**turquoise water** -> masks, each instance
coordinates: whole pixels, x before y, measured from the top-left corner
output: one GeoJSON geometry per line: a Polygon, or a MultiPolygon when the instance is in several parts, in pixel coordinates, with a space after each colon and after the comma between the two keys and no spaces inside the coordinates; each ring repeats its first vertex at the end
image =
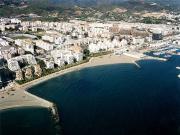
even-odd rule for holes
{"type": "MultiPolygon", "coordinates": [[[[123,64],[103,66],[83,69],[83,70],[72,72],[40,84],[28,90],[34,94],[53,102],[57,105],[64,135],[180,135],[180,80],[176,77],[180,73],[176,68],[176,66],[180,66],[180,57],[173,57],[170,61],[164,62],[151,60],[138,62],[142,68],[137,67],[133,64],[123,64]]],[[[41,135],[37,133],[33,133],[33,135],[41,135]]]]}

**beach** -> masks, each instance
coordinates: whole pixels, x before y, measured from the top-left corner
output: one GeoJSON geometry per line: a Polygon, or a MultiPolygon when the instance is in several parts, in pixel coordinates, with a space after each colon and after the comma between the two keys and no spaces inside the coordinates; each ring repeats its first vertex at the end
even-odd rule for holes
{"type": "Polygon", "coordinates": [[[29,92],[25,91],[32,87],[45,81],[49,81],[48,80],[62,75],[68,73],[75,71],[81,70],[81,69],[93,67],[97,66],[108,65],[124,63],[131,63],[136,64],[136,62],[138,59],[130,57],[123,55],[119,56],[108,54],[110,55],[106,55],[98,57],[91,58],[89,62],[76,66],[60,71],[46,76],[40,78],[24,84],[23,85],[19,85],[17,84],[12,88],[11,89],[0,92],[0,110],[14,107],[25,106],[42,106],[44,105],[46,107],[48,106],[46,102],[45,104],[41,104],[41,99],[28,93],[29,92]]]}
{"type": "Polygon", "coordinates": [[[110,54],[108,55],[101,56],[99,57],[95,57],[91,58],[89,62],[76,66],[70,68],[54,73],[51,74],[40,78],[24,84],[23,85],[19,85],[19,88],[23,89],[27,89],[33,86],[48,80],[59,76],[64,74],[78,70],[80,70],[84,68],[88,68],[97,66],[108,65],[116,64],[127,63],[132,63],[134,64],[134,62],[140,59],[130,57],[123,55],[119,56],[115,55],[110,55],[110,54]]]}

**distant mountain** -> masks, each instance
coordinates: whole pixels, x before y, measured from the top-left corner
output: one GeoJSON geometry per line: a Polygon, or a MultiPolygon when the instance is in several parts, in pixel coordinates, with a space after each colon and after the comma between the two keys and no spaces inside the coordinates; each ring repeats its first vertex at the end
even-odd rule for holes
{"type": "Polygon", "coordinates": [[[0,0],[0,3],[4,2],[2,1],[4,0],[0,0]]]}
{"type": "Polygon", "coordinates": [[[124,7],[130,10],[136,10],[140,11],[144,10],[157,11],[164,9],[174,10],[179,9],[180,11],[180,0],[5,0],[0,0],[0,4],[3,1],[6,3],[4,4],[14,4],[16,5],[28,4],[32,6],[30,7],[39,8],[39,7],[50,10],[54,8],[55,7],[71,7],[75,6],[86,7],[96,7],[100,9],[106,7],[111,7],[115,5],[116,6],[124,7]]]}
{"type": "Polygon", "coordinates": [[[84,6],[89,6],[106,5],[111,5],[120,4],[126,2],[135,2],[133,1],[144,3],[150,2],[151,3],[153,2],[161,5],[168,6],[180,6],[180,0],[0,0],[0,2],[12,3],[25,2],[27,2],[25,1],[32,3],[30,2],[37,3],[44,3],[53,4],[64,5],[71,6],[75,5],[84,6]]]}
{"type": "Polygon", "coordinates": [[[168,5],[180,5],[180,0],[49,0],[55,3],[68,4],[81,4],[85,5],[88,4],[86,5],[90,4],[92,5],[107,4],[116,4],[129,1],[133,1],[146,2],[154,2],[159,4],[168,5]]]}
{"type": "Polygon", "coordinates": [[[77,5],[90,6],[105,5],[109,5],[110,3],[110,5],[114,4],[118,4],[129,0],[49,0],[52,1],[54,3],[56,3],[68,5],[77,5]]]}

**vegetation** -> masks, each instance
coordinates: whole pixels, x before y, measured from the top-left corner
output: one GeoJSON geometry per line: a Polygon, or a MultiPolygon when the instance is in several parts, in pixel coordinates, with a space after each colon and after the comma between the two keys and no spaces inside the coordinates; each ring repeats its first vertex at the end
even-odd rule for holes
{"type": "Polygon", "coordinates": [[[48,75],[53,73],[67,69],[71,67],[78,66],[76,65],[81,65],[81,64],[89,62],[90,58],[86,58],[88,59],[82,61],[70,64],[60,67],[52,69],[44,69],[42,75],[38,77],[39,76],[34,76],[30,79],[26,78],[23,80],[16,80],[17,83],[21,85],[29,82],[40,78],[48,75]]]}
{"type": "Polygon", "coordinates": [[[90,55],[90,51],[88,49],[84,49],[83,54],[84,54],[84,58],[82,59],[87,59],[90,55]]]}
{"type": "Polygon", "coordinates": [[[151,24],[159,24],[163,23],[164,20],[165,22],[165,19],[158,19],[151,17],[145,17],[142,21],[142,23],[151,24]]]}
{"type": "Polygon", "coordinates": [[[113,53],[110,51],[102,51],[97,53],[93,53],[89,56],[93,57],[97,57],[109,54],[113,53]]]}
{"type": "Polygon", "coordinates": [[[93,57],[97,57],[105,55],[112,53],[111,51],[102,51],[98,53],[89,54],[89,51],[87,50],[85,51],[86,55],[86,59],[83,60],[78,62],[75,59],[74,62],[76,63],[68,64],[63,65],[65,66],[55,68],[53,69],[45,69],[45,63],[41,60],[37,60],[38,64],[40,64],[40,65],[43,70],[43,71],[42,75],[38,77],[39,76],[34,76],[30,79],[25,78],[25,80],[17,80],[16,82],[21,85],[26,83],[40,78],[51,74],[54,73],[65,70],[66,69],[76,66],[89,62],[89,60],[93,57]]]}
{"type": "MultiPolygon", "coordinates": [[[[132,13],[137,12],[135,11],[140,12],[145,10],[148,11],[160,11],[164,9],[164,8],[157,6],[152,6],[147,3],[142,5],[142,3],[136,2],[132,2],[128,1],[127,3],[118,4],[114,5],[100,5],[89,7],[88,5],[87,7],[81,6],[82,7],[74,6],[65,6],[61,4],[57,4],[52,3],[48,0],[31,0],[25,5],[28,5],[22,8],[21,5],[15,4],[13,6],[10,4],[6,4],[2,6],[0,6],[0,16],[7,16],[5,17],[11,16],[22,15],[22,20],[33,21],[37,20],[46,21],[67,21],[71,19],[77,18],[81,20],[106,20],[121,21],[119,20],[128,21],[133,21],[137,19],[139,22],[140,16],[139,18],[132,13]],[[115,8],[130,9],[132,9],[125,12],[119,13],[121,12],[115,12],[114,10],[115,8]],[[28,14],[36,14],[41,17],[29,17],[28,14]]],[[[160,23],[162,19],[158,19],[146,18],[142,20],[146,23],[160,23]]]]}

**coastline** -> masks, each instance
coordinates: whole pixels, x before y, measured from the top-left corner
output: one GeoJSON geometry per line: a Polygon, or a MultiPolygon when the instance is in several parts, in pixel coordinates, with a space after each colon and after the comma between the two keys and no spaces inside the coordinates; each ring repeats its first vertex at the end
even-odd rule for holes
{"type": "MultiPolygon", "coordinates": [[[[45,101],[47,102],[49,101],[47,101],[29,93],[27,90],[32,87],[39,84],[49,80],[74,71],[78,71],[83,69],[88,68],[106,65],[121,64],[127,64],[125,63],[133,64],[138,68],[140,68],[140,66],[135,62],[142,59],[136,58],[124,55],[119,55],[107,54],[109,55],[105,55],[97,57],[93,57],[88,61],[90,62],[85,63],[59,71],[43,77],[37,79],[21,85],[17,84],[11,89],[3,92],[0,92],[0,110],[6,109],[9,108],[13,108],[19,106],[23,107],[26,106],[43,106],[49,108],[47,107],[52,106],[53,103],[49,102],[49,103],[45,103],[45,101]],[[51,104],[49,105],[46,104],[51,104]]],[[[142,58],[145,59],[151,59],[147,57],[148,58],[142,58]]]]}
{"type": "Polygon", "coordinates": [[[109,54],[107,55],[100,56],[98,57],[94,57],[89,60],[89,62],[76,66],[54,73],[29,82],[21,85],[17,84],[12,88],[8,90],[1,92],[0,93],[0,110],[17,107],[24,106],[41,106],[48,107],[52,105],[53,104],[49,102],[51,105],[48,104],[48,100],[47,102],[45,102],[46,100],[40,98],[34,95],[30,94],[27,90],[32,87],[41,83],[65,74],[68,73],[75,71],[76,71],[87,68],[99,66],[116,64],[125,63],[130,63],[135,64],[135,60],[136,61],[140,59],[129,57],[124,55],[118,56],[109,54]]]}
{"type": "Polygon", "coordinates": [[[43,77],[37,79],[26,83],[21,85],[18,85],[18,88],[22,89],[27,90],[32,87],[39,84],[49,80],[65,74],[68,73],[75,71],[81,70],[87,68],[93,67],[106,65],[119,64],[123,64],[128,63],[135,64],[137,60],[141,60],[139,59],[123,55],[119,56],[110,54],[106,55],[105,55],[97,57],[93,57],[88,61],[90,62],[85,63],[72,67],[71,67],[67,69],[56,72],[43,77]]]}

